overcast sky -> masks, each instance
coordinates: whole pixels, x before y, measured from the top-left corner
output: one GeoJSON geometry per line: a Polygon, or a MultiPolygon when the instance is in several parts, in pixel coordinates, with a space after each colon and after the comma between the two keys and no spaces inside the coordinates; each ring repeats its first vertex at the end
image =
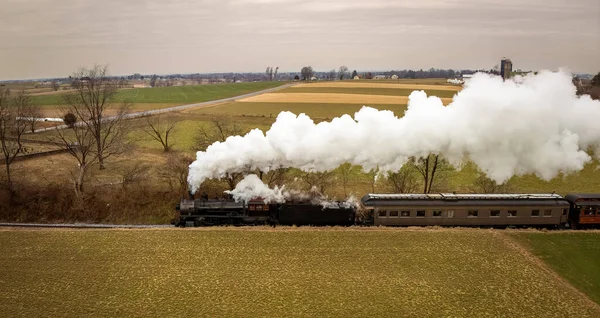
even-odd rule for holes
{"type": "Polygon", "coordinates": [[[326,71],[346,64],[350,70],[383,70],[413,68],[492,68],[504,56],[511,58],[515,69],[533,70],[564,67],[576,72],[597,73],[600,69],[600,0],[258,0],[86,0],[2,0],[0,17],[0,79],[34,78],[71,75],[78,67],[109,63],[111,74],[153,73],[160,74],[172,73],[264,71],[267,66],[279,66],[281,71],[299,71],[303,65],[311,65],[316,71],[326,71]]]}

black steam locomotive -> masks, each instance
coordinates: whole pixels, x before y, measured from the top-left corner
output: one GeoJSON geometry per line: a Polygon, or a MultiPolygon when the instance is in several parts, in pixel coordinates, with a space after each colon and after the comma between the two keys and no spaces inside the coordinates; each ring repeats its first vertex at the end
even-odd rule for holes
{"type": "Polygon", "coordinates": [[[305,201],[301,202],[267,203],[261,198],[255,198],[247,203],[230,200],[217,200],[199,199],[193,200],[183,199],[177,207],[178,215],[172,223],[177,226],[184,227],[188,225],[199,226],[222,225],[309,225],[321,226],[328,225],[349,226],[355,224],[356,208],[349,204],[342,202],[325,202],[321,203],[305,201]]]}
{"type": "Polygon", "coordinates": [[[282,203],[266,203],[262,198],[256,198],[246,203],[239,203],[232,200],[209,200],[205,198],[193,200],[183,199],[177,207],[178,215],[172,223],[177,226],[244,225],[288,225],[339,226],[362,225],[389,226],[462,226],[509,227],[583,228],[600,226],[600,194],[570,194],[563,197],[556,194],[464,194],[443,193],[439,194],[367,194],[361,199],[360,208],[365,213],[357,214],[359,207],[345,202],[289,201],[282,203]]]}

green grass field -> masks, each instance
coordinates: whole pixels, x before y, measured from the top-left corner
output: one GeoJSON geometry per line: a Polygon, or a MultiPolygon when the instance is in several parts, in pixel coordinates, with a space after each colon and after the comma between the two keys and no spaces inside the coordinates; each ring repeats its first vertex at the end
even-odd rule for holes
{"type": "MultiPolygon", "coordinates": [[[[417,89],[391,88],[365,88],[343,87],[299,87],[297,88],[289,88],[282,90],[276,92],[279,93],[321,93],[344,94],[359,94],[376,95],[399,96],[408,96],[417,89]]],[[[424,90],[428,96],[437,96],[441,98],[451,98],[458,92],[447,90],[424,90]]]]}
{"type": "Polygon", "coordinates": [[[587,294],[591,299],[600,304],[600,231],[584,232],[570,232],[548,233],[533,232],[519,233],[512,234],[533,252],[538,257],[549,265],[552,269],[565,278],[572,284],[580,290],[587,294]]]}
{"type": "Polygon", "coordinates": [[[245,228],[136,230],[1,230],[0,238],[0,317],[63,316],[125,316],[148,317],[166,316],[325,317],[407,317],[474,316],[599,317],[599,306],[573,294],[571,288],[540,267],[536,261],[524,256],[499,233],[488,230],[448,229],[320,229],[260,228],[245,228]]]}
{"type": "MultiPolygon", "coordinates": [[[[167,103],[184,104],[202,102],[237,96],[249,93],[279,86],[285,84],[284,82],[250,82],[246,83],[201,85],[172,87],[141,88],[120,90],[116,97],[116,101],[127,101],[133,103],[167,103]]],[[[62,94],[32,96],[33,102],[38,105],[59,105],[64,104],[62,94]]]]}

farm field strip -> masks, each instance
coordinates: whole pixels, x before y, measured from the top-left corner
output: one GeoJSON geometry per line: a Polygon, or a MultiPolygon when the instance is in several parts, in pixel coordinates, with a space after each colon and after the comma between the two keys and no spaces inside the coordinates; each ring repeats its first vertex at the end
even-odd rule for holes
{"type": "Polygon", "coordinates": [[[305,83],[298,84],[294,86],[295,88],[318,87],[334,87],[357,88],[394,88],[401,89],[424,90],[443,90],[458,91],[462,89],[462,86],[446,85],[413,84],[409,83],[399,83],[395,84],[389,83],[363,82],[357,82],[344,81],[340,82],[327,82],[305,83]]]}
{"type": "MultiPolygon", "coordinates": [[[[241,116],[260,116],[269,117],[275,119],[280,112],[285,111],[289,111],[297,115],[301,113],[305,113],[312,118],[331,118],[340,116],[346,114],[352,115],[364,106],[360,104],[328,103],[282,103],[260,102],[231,102],[209,108],[200,109],[196,109],[189,111],[198,114],[211,114],[241,116]]],[[[398,116],[402,116],[404,111],[407,109],[406,104],[379,104],[371,106],[381,110],[391,110],[398,116]]]]}
{"type": "MultiPolygon", "coordinates": [[[[374,104],[408,104],[408,96],[395,96],[377,95],[355,94],[312,93],[266,93],[248,98],[237,99],[238,102],[258,102],[281,103],[338,103],[361,104],[365,105],[374,104]]],[[[442,98],[443,104],[448,104],[453,100],[450,98],[442,98]]]]}
{"type": "MultiPolygon", "coordinates": [[[[278,91],[276,93],[322,93],[345,94],[383,95],[394,96],[409,96],[414,91],[420,91],[420,89],[400,88],[370,88],[358,87],[354,88],[350,87],[298,87],[292,86],[292,87],[278,91]]],[[[458,92],[449,90],[433,90],[429,89],[424,92],[429,96],[437,96],[443,98],[451,98],[458,92]]]]}
{"type": "Polygon", "coordinates": [[[360,316],[490,316],[597,317],[600,313],[598,307],[571,293],[571,288],[540,267],[537,263],[523,256],[492,231],[472,229],[361,229],[259,228],[108,230],[44,229],[0,230],[0,305],[0,316],[24,316],[57,315],[86,316],[90,313],[102,316],[318,316],[337,317],[360,316]]]}

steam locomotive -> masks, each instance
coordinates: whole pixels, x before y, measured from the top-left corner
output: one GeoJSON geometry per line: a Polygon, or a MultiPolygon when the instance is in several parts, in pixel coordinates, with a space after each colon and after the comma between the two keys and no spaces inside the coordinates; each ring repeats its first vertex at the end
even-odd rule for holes
{"type": "Polygon", "coordinates": [[[379,226],[456,226],[501,227],[583,228],[600,226],[600,194],[569,194],[563,197],[556,194],[465,194],[441,193],[439,194],[365,194],[358,205],[341,202],[292,201],[281,203],[266,203],[262,198],[255,198],[247,202],[236,202],[232,200],[184,199],[177,205],[177,215],[172,224],[177,226],[246,225],[288,225],[339,226],[364,225],[379,226]]]}

